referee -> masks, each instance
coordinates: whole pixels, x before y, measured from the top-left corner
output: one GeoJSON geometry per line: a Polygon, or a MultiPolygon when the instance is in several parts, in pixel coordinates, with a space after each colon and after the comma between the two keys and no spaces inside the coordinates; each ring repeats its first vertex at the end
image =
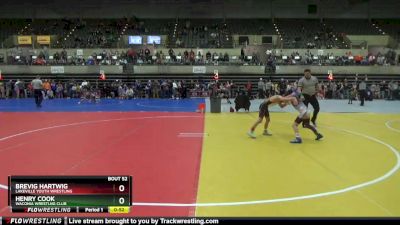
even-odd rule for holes
{"type": "Polygon", "coordinates": [[[316,96],[318,92],[318,79],[314,76],[311,75],[311,73],[310,69],[305,69],[304,72],[304,77],[300,79],[298,83],[298,87],[304,97],[304,104],[308,107],[309,102],[313,107],[314,111],[311,120],[311,121],[315,127],[316,126],[316,122],[317,116],[320,110],[319,103],[316,96]]]}
{"type": "Polygon", "coordinates": [[[359,95],[360,101],[361,101],[360,106],[364,106],[365,99],[367,94],[366,92],[367,88],[366,82],[363,80],[359,83],[358,87],[359,91],[359,95]]]}
{"type": "Polygon", "coordinates": [[[43,88],[43,84],[40,78],[40,76],[37,76],[36,79],[32,80],[31,84],[34,91],[34,96],[36,105],[39,109],[41,106],[41,105],[43,98],[42,90],[43,88]]]}

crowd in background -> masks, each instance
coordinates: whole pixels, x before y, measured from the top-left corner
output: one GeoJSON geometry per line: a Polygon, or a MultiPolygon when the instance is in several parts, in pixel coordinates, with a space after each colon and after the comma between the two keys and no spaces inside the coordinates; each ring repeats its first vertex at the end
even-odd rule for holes
{"type": "Polygon", "coordinates": [[[198,51],[196,52],[192,49],[188,49],[182,52],[176,52],[172,48],[165,52],[161,50],[151,50],[149,48],[136,49],[132,48],[125,51],[120,52],[116,50],[104,50],[101,52],[94,52],[89,56],[85,58],[84,56],[75,54],[69,56],[65,49],[52,55],[49,54],[47,48],[40,51],[37,56],[30,52],[25,53],[19,52],[13,52],[8,56],[7,63],[14,65],[72,65],[76,66],[80,65],[84,66],[95,65],[125,65],[129,63],[132,64],[166,64],[199,65],[212,64],[214,65],[232,63],[237,63],[253,65],[261,65],[262,63],[257,54],[246,55],[242,49],[241,55],[231,57],[227,52],[208,52],[198,51]]]}
{"type": "MultiPolygon", "coordinates": [[[[353,81],[349,81],[346,79],[339,81],[323,81],[319,82],[318,87],[317,97],[320,99],[341,99],[358,98],[358,95],[361,81],[366,78],[362,78],[364,79],[353,81]]],[[[384,81],[377,82],[373,82],[367,85],[366,92],[366,100],[380,99],[384,99],[391,100],[400,99],[400,91],[399,82],[394,80],[388,81],[384,81]]],[[[276,94],[283,95],[293,88],[297,88],[297,81],[291,82],[282,78],[279,82],[271,82],[271,80],[267,80],[266,82],[261,78],[257,85],[257,97],[262,98],[270,96],[276,94]]],[[[246,87],[246,89],[249,94],[252,93],[251,87],[251,83],[249,82],[246,87]]]]}
{"type": "MultiPolygon", "coordinates": [[[[208,97],[212,93],[216,93],[222,97],[235,98],[241,92],[245,92],[251,98],[264,98],[275,94],[284,95],[292,88],[297,86],[297,81],[290,81],[283,79],[276,81],[260,79],[255,87],[249,80],[245,85],[236,83],[232,81],[198,80],[148,80],[146,81],[136,80],[129,82],[124,82],[121,80],[115,80],[111,82],[102,81],[90,82],[84,80],[79,82],[73,79],[65,82],[47,79],[43,79],[43,89],[44,97],[49,99],[58,98],[81,98],[89,91],[93,93],[97,93],[100,97],[105,98],[131,99],[138,98],[169,98],[178,99],[192,97],[208,97]]],[[[321,81],[318,86],[318,97],[321,99],[347,99],[351,96],[357,97],[359,81],[348,81],[345,79],[340,81],[321,81]]],[[[373,82],[366,86],[367,99],[386,99],[391,100],[400,98],[399,82],[393,80],[389,81],[373,82]]],[[[0,80],[0,98],[25,98],[33,96],[33,90],[31,84],[22,80],[0,80]]]]}
{"type": "MultiPolygon", "coordinates": [[[[151,80],[145,81],[137,80],[130,82],[122,82],[121,80],[117,80],[110,82],[101,81],[91,82],[84,80],[80,82],[73,80],[62,82],[49,79],[43,79],[43,94],[45,99],[62,98],[80,98],[85,96],[87,92],[98,93],[100,97],[105,98],[131,99],[134,98],[172,98],[177,99],[198,96],[207,97],[207,83],[200,82],[194,80],[190,81],[178,80],[151,80]]],[[[6,82],[0,80],[0,98],[26,98],[33,97],[33,89],[31,83],[18,80],[17,81],[9,80],[6,82]]]]}
{"type": "Polygon", "coordinates": [[[366,55],[353,54],[351,51],[347,52],[343,55],[334,55],[333,53],[318,55],[312,54],[308,49],[303,55],[297,52],[293,52],[285,57],[282,53],[276,54],[274,50],[268,55],[268,59],[278,65],[332,65],[337,66],[360,65],[375,65],[384,66],[397,65],[399,62],[398,57],[395,51],[390,50],[384,54],[379,52],[375,54],[369,53],[366,55]]]}
{"type": "Polygon", "coordinates": [[[293,52],[289,55],[283,55],[281,50],[270,50],[265,53],[266,57],[261,57],[256,53],[252,53],[246,54],[242,48],[240,55],[231,55],[227,52],[207,51],[189,49],[179,52],[171,48],[166,52],[152,48],[147,48],[136,49],[132,48],[125,51],[111,50],[107,49],[100,52],[94,52],[89,56],[74,54],[69,55],[65,49],[52,55],[48,54],[48,49],[43,49],[36,55],[31,52],[12,51],[7,58],[7,64],[18,65],[80,65],[84,66],[95,65],[114,65],[139,64],[149,64],[153,65],[162,64],[189,65],[206,65],[210,64],[215,65],[221,64],[258,65],[264,65],[273,70],[278,65],[318,65],[347,66],[352,65],[373,66],[375,65],[382,66],[399,65],[399,57],[394,50],[390,50],[384,54],[379,52],[375,54],[371,53],[364,55],[353,54],[350,50],[343,55],[334,55],[332,53],[317,55],[308,50],[302,54],[298,52],[293,52]]]}
{"type": "Polygon", "coordinates": [[[68,55],[68,52],[64,49],[51,55],[49,54],[47,49],[43,49],[36,57],[31,53],[22,54],[14,53],[8,56],[8,64],[21,65],[37,65],[41,66],[48,65],[71,65],[78,66],[101,65],[126,65],[128,62],[128,52],[121,52],[110,50],[104,50],[101,52],[94,52],[86,58],[82,55],[68,55]]]}

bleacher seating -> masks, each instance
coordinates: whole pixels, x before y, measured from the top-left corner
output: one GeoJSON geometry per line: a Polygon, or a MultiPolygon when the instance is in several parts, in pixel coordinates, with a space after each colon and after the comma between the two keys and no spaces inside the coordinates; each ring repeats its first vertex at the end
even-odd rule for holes
{"type": "Polygon", "coordinates": [[[67,27],[71,30],[66,29],[69,33],[65,36],[60,39],[60,45],[64,48],[94,48],[98,47],[103,48],[107,48],[116,47],[116,44],[118,32],[116,24],[117,24],[117,20],[85,20],[77,22],[75,26],[71,26],[67,27]]]}
{"type": "Polygon", "coordinates": [[[344,42],[340,33],[335,30],[333,26],[328,25],[320,20],[310,20],[312,19],[304,20],[285,19],[281,19],[276,22],[277,27],[277,31],[282,35],[284,48],[346,48],[350,48],[344,42]]]}
{"type": "Polygon", "coordinates": [[[41,19],[34,19],[29,25],[21,34],[26,35],[63,35],[72,28],[70,28],[74,22],[74,20],[67,20],[41,19]]]}
{"type": "Polygon", "coordinates": [[[58,38],[52,41],[52,48],[112,48],[117,47],[122,35],[166,35],[168,40],[163,40],[167,47],[199,48],[232,48],[234,44],[232,35],[281,35],[283,48],[340,48],[345,49],[350,47],[350,42],[346,35],[381,35],[385,32],[400,41],[400,22],[395,20],[379,20],[375,22],[361,19],[277,19],[273,21],[268,19],[147,19],[124,18],[120,19],[36,19],[32,20],[16,19],[0,19],[0,41],[2,42],[12,35],[53,35],[58,38]]]}
{"type": "Polygon", "coordinates": [[[1,19],[0,22],[0,44],[1,44],[9,37],[13,35],[19,34],[19,32],[26,27],[29,23],[27,20],[23,19],[1,19]]]}
{"type": "Polygon", "coordinates": [[[271,35],[276,33],[274,29],[273,24],[271,20],[261,19],[232,19],[228,20],[225,21],[228,25],[229,29],[232,34],[251,35],[249,34],[266,35],[271,35]]]}
{"type": "Polygon", "coordinates": [[[178,20],[175,24],[169,35],[170,43],[170,47],[174,47],[197,48],[197,47],[204,48],[229,48],[233,46],[232,37],[227,24],[221,20],[178,20]]]}
{"type": "Polygon", "coordinates": [[[400,42],[400,20],[393,19],[395,20],[378,20],[373,22],[373,26],[374,25],[379,28],[375,28],[377,29],[381,29],[383,31],[381,32],[387,33],[393,37],[399,44],[400,42]]]}
{"type": "Polygon", "coordinates": [[[339,19],[328,19],[323,22],[330,26],[334,27],[335,30],[341,33],[343,33],[347,35],[378,35],[382,33],[377,29],[372,26],[372,25],[368,20],[354,19],[345,19],[347,20],[339,19]]]}

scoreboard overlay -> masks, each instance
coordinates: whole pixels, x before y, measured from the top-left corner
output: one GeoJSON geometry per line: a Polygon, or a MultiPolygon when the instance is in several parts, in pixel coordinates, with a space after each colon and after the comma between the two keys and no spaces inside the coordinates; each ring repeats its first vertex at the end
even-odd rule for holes
{"type": "Polygon", "coordinates": [[[19,213],[19,212],[28,213],[128,213],[132,202],[132,176],[8,176],[8,204],[12,212],[19,213]]]}

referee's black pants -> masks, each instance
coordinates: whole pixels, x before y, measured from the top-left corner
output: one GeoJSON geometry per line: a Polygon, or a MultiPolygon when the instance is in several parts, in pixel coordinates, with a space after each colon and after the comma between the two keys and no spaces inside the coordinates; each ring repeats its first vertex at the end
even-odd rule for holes
{"type": "Polygon", "coordinates": [[[359,95],[361,103],[359,104],[362,106],[364,106],[364,102],[366,97],[366,90],[359,90],[359,95]]]}
{"type": "Polygon", "coordinates": [[[304,104],[308,107],[309,102],[313,107],[314,111],[313,110],[313,115],[311,119],[312,122],[315,123],[317,118],[317,116],[320,110],[319,103],[315,94],[313,95],[311,95],[303,94],[304,98],[304,104]]]}
{"type": "Polygon", "coordinates": [[[43,98],[42,90],[40,89],[36,89],[34,90],[34,94],[35,102],[37,107],[41,107],[41,105],[43,98]]]}

